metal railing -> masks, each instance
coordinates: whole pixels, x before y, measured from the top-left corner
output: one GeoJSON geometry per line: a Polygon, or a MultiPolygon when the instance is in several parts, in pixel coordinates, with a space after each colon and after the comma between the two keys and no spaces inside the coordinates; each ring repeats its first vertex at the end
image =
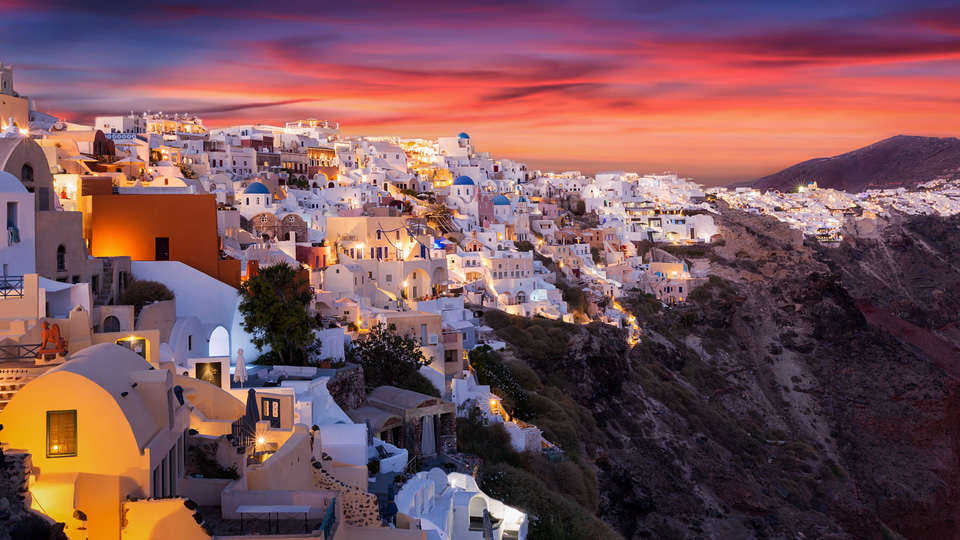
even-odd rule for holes
{"type": "Polygon", "coordinates": [[[32,359],[37,357],[41,348],[41,344],[14,344],[12,345],[0,345],[0,361],[5,360],[13,360],[32,359]]]}
{"type": "Polygon", "coordinates": [[[24,276],[4,276],[0,277],[0,298],[10,298],[12,297],[23,298],[24,283],[24,276]]]}
{"type": "Polygon", "coordinates": [[[336,506],[336,498],[332,498],[330,503],[320,526],[320,530],[322,531],[324,540],[328,539],[332,533],[332,531],[336,517],[335,504],[336,506]]]}

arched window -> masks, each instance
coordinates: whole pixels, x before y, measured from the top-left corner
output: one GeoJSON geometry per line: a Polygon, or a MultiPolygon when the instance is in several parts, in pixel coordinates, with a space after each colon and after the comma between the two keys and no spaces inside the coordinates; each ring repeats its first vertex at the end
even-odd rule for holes
{"type": "Polygon", "coordinates": [[[34,182],[34,170],[31,164],[27,163],[22,166],[21,173],[21,181],[26,183],[27,182],[34,182]]]}
{"type": "Polygon", "coordinates": [[[66,250],[64,245],[60,245],[57,249],[57,271],[60,272],[66,271],[66,250]]]}
{"type": "Polygon", "coordinates": [[[516,300],[518,304],[522,304],[526,302],[526,294],[522,291],[521,291],[517,293],[516,300]]]}
{"type": "Polygon", "coordinates": [[[119,319],[115,316],[112,315],[105,318],[103,324],[103,332],[118,332],[121,330],[120,323],[119,319]]]}

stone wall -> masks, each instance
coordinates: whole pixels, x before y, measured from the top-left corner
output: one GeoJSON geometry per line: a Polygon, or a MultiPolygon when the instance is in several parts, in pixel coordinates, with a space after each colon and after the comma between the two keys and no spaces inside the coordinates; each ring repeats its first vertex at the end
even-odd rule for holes
{"type": "Polygon", "coordinates": [[[366,392],[363,368],[359,365],[349,363],[347,367],[337,370],[336,377],[329,381],[327,387],[335,402],[345,411],[359,408],[366,405],[366,392]]]}
{"type": "Polygon", "coordinates": [[[452,454],[457,451],[456,426],[456,414],[440,414],[441,434],[440,440],[441,442],[441,452],[448,454],[452,454]]]}
{"type": "Polygon", "coordinates": [[[360,491],[337,480],[324,470],[319,462],[314,462],[312,470],[314,486],[318,489],[341,491],[337,503],[342,505],[342,511],[345,523],[357,527],[380,527],[381,523],[378,500],[376,496],[367,492],[360,491]]]}
{"type": "Polygon", "coordinates": [[[7,452],[0,459],[0,540],[9,540],[13,534],[21,535],[34,530],[44,537],[56,540],[67,540],[63,533],[65,523],[55,523],[49,518],[29,509],[32,497],[28,489],[29,477],[32,473],[32,459],[29,453],[7,452]]]}

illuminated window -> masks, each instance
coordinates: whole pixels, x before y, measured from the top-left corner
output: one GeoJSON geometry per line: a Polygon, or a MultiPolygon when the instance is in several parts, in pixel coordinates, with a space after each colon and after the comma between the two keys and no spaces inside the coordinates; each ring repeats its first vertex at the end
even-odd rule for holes
{"type": "Polygon", "coordinates": [[[69,457],[77,455],[77,410],[67,410],[63,411],[47,411],[47,457],[69,457]]]}

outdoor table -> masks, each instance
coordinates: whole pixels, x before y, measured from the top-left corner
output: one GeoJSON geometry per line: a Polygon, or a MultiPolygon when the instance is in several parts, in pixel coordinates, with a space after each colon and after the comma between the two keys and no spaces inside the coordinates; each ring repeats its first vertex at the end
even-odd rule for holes
{"type": "MultiPolygon", "coordinates": [[[[304,519],[305,532],[309,532],[307,521],[307,514],[311,507],[308,505],[240,505],[237,510],[241,517],[241,522],[240,526],[242,534],[244,514],[256,519],[257,515],[261,516],[266,515],[268,522],[268,534],[270,531],[271,520],[275,523],[276,534],[279,534],[279,520],[281,516],[285,517],[302,514],[304,519]]],[[[251,522],[251,535],[253,526],[251,522]]]]}

